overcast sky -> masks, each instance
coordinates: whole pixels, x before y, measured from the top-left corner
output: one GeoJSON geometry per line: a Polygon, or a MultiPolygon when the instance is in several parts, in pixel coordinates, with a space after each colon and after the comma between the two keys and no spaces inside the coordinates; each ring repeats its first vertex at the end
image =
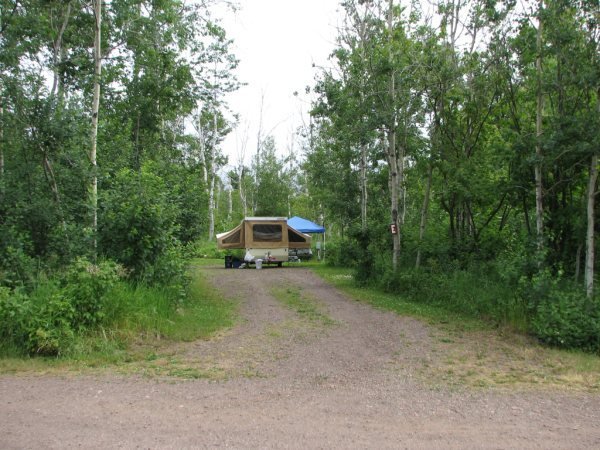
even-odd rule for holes
{"type": "Polygon", "coordinates": [[[305,93],[305,86],[312,86],[316,69],[312,66],[328,65],[327,59],[333,49],[337,32],[336,27],[339,22],[338,0],[240,0],[240,10],[235,13],[229,12],[224,16],[223,24],[230,38],[234,40],[233,50],[240,61],[237,73],[240,81],[247,84],[227,98],[232,111],[240,115],[240,125],[228,137],[223,145],[223,152],[229,156],[230,164],[235,164],[243,141],[247,140],[246,162],[255,151],[258,127],[260,121],[261,99],[264,95],[262,132],[274,135],[280,155],[286,154],[291,143],[294,130],[302,124],[302,114],[307,122],[308,98],[305,93]],[[294,97],[296,90],[299,95],[294,97]]]}

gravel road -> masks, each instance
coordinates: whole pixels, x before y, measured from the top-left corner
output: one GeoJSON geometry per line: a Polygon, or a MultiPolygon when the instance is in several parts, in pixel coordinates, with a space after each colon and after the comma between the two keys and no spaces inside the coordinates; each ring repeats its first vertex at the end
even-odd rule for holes
{"type": "Polygon", "coordinates": [[[423,379],[423,362],[441,357],[432,351],[430,327],[422,322],[375,309],[349,299],[305,269],[296,267],[255,270],[227,270],[215,267],[203,269],[218,289],[239,300],[241,320],[234,328],[209,341],[181,344],[171,349],[180,360],[223,375],[221,379],[180,380],[106,374],[94,376],[0,376],[0,449],[27,448],[346,448],[505,449],[600,448],[600,398],[598,394],[552,390],[514,390],[451,388],[432,384],[423,379]],[[298,296],[313,312],[287,306],[273,296],[273,288],[298,296]]]}

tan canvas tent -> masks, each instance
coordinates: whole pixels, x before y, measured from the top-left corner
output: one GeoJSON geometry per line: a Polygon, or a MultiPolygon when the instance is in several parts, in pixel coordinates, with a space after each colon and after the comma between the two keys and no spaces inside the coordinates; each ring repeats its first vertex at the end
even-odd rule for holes
{"type": "Polygon", "coordinates": [[[246,249],[245,260],[249,262],[261,259],[266,262],[273,262],[280,263],[288,260],[289,249],[310,248],[311,244],[311,236],[298,231],[287,224],[287,218],[277,217],[247,217],[234,229],[217,235],[217,248],[222,249],[246,249]]]}

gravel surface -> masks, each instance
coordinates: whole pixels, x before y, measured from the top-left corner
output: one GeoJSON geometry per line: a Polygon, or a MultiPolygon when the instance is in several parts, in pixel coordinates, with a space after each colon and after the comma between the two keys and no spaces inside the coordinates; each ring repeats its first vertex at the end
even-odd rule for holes
{"type": "Polygon", "coordinates": [[[207,448],[222,447],[245,448],[472,448],[565,449],[600,448],[600,395],[550,390],[539,391],[480,390],[433,387],[422,378],[423,361],[435,360],[428,326],[416,320],[405,318],[350,300],[305,269],[294,267],[245,270],[203,269],[218,288],[240,301],[241,320],[234,328],[211,340],[178,345],[171,349],[181,361],[222,375],[222,379],[187,380],[128,377],[120,375],[82,376],[0,376],[0,448],[207,448]],[[303,300],[317,309],[320,314],[309,316],[278,301],[272,294],[274,287],[300,292],[303,300]]]}

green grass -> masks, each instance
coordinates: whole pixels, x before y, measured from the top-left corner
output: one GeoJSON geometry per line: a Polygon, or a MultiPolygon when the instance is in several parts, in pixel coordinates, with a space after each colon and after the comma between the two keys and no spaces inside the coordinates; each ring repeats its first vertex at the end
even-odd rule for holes
{"type": "Polygon", "coordinates": [[[474,318],[449,311],[436,305],[412,302],[396,294],[387,293],[370,287],[358,287],[353,280],[352,269],[319,265],[315,265],[311,267],[314,272],[333,285],[358,300],[370,304],[375,307],[396,312],[400,315],[413,317],[427,321],[428,323],[440,325],[458,330],[473,330],[484,329],[489,326],[482,321],[474,318]]]}
{"type": "Polygon", "coordinates": [[[110,314],[115,316],[112,328],[122,333],[145,337],[165,338],[176,341],[190,341],[209,337],[218,330],[232,325],[234,304],[223,299],[208,283],[199,272],[195,272],[186,297],[182,302],[175,302],[171,291],[143,286],[133,286],[126,284],[119,285],[111,294],[109,305],[112,309],[110,314]]]}
{"type": "Polygon", "coordinates": [[[319,265],[313,267],[313,271],[352,298],[382,309],[393,311],[400,315],[412,317],[429,324],[429,354],[420,367],[415,367],[425,383],[435,386],[466,386],[474,388],[529,389],[561,389],[600,392],[600,357],[579,351],[559,350],[542,346],[533,339],[510,328],[497,326],[496,324],[451,311],[434,304],[412,302],[396,294],[389,294],[373,288],[363,288],[355,286],[350,269],[319,265]]]}
{"type": "Polygon", "coordinates": [[[302,294],[299,288],[295,287],[276,287],[272,291],[273,296],[281,303],[311,323],[319,323],[323,325],[333,325],[337,323],[326,314],[320,311],[319,306],[316,301],[316,300],[308,298],[302,294]]]}
{"type": "MultiPolygon", "coordinates": [[[[198,267],[215,264],[216,260],[194,260],[190,270],[191,283],[185,297],[179,299],[180,293],[169,289],[119,282],[108,294],[106,300],[104,325],[90,334],[77,336],[70,354],[60,358],[23,357],[8,347],[0,357],[0,373],[72,371],[111,367],[125,364],[134,366],[139,362],[148,362],[151,355],[170,344],[209,338],[221,330],[231,327],[236,319],[236,303],[226,299],[210,285],[198,267]]],[[[185,373],[185,367],[172,373],[185,373]]]]}

